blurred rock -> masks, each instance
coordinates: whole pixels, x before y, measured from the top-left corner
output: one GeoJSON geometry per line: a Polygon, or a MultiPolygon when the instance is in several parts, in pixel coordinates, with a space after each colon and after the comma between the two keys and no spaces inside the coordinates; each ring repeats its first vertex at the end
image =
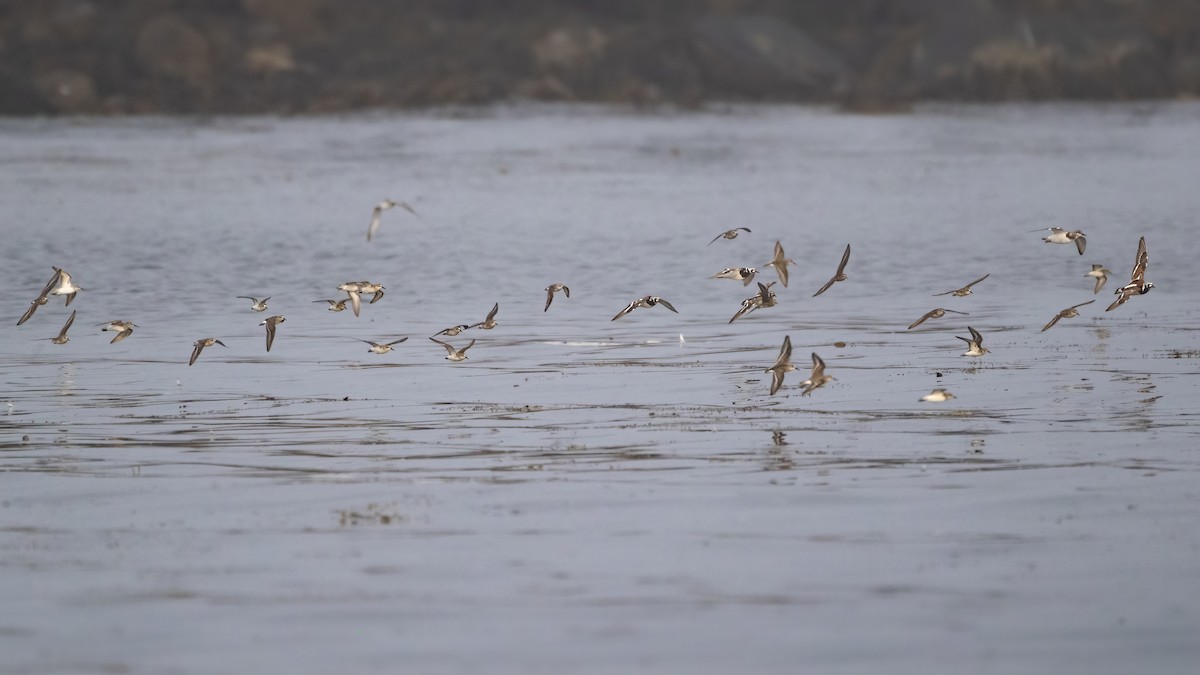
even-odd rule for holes
{"type": "Polygon", "coordinates": [[[343,10],[338,8],[336,3],[329,0],[241,0],[242,6],[247,14],[276,27],[280,33],[296,44],[305,44],[317,42],[327,38],[328,28],[335,14],[343,10]]]}
{"type": "Polygon", "coordinates": [[[292,57],[292,51],[288,45],[280,43],[252,47],[247,50],[244,59],[245,68],[252,73],[258,75],[271,75],[296,70],[296,65],[292,57]]]}
{"type": "Polygon", "coordinates": [[[901,111],[920,99],[1002,100],[1058,98],[1119,99],[1200,95],[1200,0],[670,0],[203,0],[0,0],[0,114],[218,112],[320,112],[362,108],[484,103],[513,98],[694,106],[710,100],[840,101],[846,109],[868,112],[901,111]]]}
{"type": "Polygon", "coordinates": [[[708,16],[697,21],[694,28],[694,41],[704,79],[716,86],[754,98],[795,98],[818,95],[835,90],[845,84],[851,74],[850,68],[840,58],[798,29],[780,20],[766,16],[708,16]]]}
{"type": "Polygon", "coordinates": [[[176,15],[169,14],[157,16],[145,23],[137,33],[136,52],[141,66],[148,72],[178,78],[196,87],[207,86],[211,77],[208,43],[203,34],[176,15]]]}
{"type": "Polygon", "coordinates": [[[565,69],[569,70],[593,63],[603,55],[607,39],[601,31],[593,27],[560,27],[552,30],[530,46],[536,66],[543,70],[565,69]]]}
{"type": "Polygon", "coordinates": [[[34,79],[34,85],[37,91],[54,111],[66,114],[77,114],[94,112],[98,109],[94,83],[88,75],[77,71],[60,69],[38,74],[34,79]]]}

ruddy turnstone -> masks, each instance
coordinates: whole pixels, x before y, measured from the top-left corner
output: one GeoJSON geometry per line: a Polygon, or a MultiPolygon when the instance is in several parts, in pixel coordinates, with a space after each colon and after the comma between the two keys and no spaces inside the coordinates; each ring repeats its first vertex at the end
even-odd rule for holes
{"type": "Polygon", "coordinates": [[[666,300],[658,296],[649,295],[635,300],[630,303],[609,321],[614,321],[630,313],[639,308],[649,308],[654,306],[660,304],[672,312],[678,313],[676,309],[666,300]]]}
{"type": "Polygon", "coordinates": [[[1135,259],[1135,263],[1131,275],[1131,281],[1115,291],[1117,298],[1105,311],[1109,311],[1123,304],[1134,295],[1143,295],[1156,286],[1152,283],[1145,281],[1144,277],[1148,263],[1148,257],[1144,235],[1139,240],[1138,250],[1135,259]]]}
{"type": "Polygon", "coordinates": [[[711,278],[718,279],[729,279],[742,281],[744,286],[748,286],[752,281],[757,272],[756,268],[726,268],[715,275],[711,278]]]}

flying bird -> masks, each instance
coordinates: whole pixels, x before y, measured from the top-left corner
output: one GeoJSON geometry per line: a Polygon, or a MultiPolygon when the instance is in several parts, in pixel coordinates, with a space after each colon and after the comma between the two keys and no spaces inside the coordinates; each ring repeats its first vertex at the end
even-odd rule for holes
{"type": "Polygon", "coordinates": [[[784,379],[785,373],[796,370],[796,366],[790,362],[792,351],[792,345],[790,340],[790,336],[785,336],[778,356],[774,365],[765,371],[772,373],[772,381],[769,394],[774,395],[782,386],[784,379]]]}
{"type": "Polygon", "coordinates": [[[1145,281],[1144,277],[1148,264],[1148,257],[1144,235],[1139,240],[1138,250],[1135,259],[1130,282],[1115,291],[1117,298],[1105,311],[1109,311],[1123,304],[1134,295],[1143,295],[1155,287],[1153,283],[1145,281]]]}
{"type": "Polygon", "coordinates": [[[1072,318],[1078,316],[1079,312],[1077,308],[1094,303],[1094,299],[1062,310],[1045,325],[1041,331],[1044,332],[1055,325],[1060,319],[1072,318]]]}
{"type": "Polygon", "coordinates": [[[834,283],[847,280],[847,276],[844,272],[849,259],[851,251],[850,245],[848,243],[840,262],[837,271],[833,277],[812,296],[814,297],[819,296],[831,287],[834,283]]]}
{"type": "Polygon", "coordinates": [[[934,295],[933,297],[937,297],[952,294],[957,297],[963,297],[972,294],[971,288],[975,285],[981,282],[990,276],[990,273],[971,282],[963,287],[934,295]]]}
{"type": "Polygon", "coordinates": [[[713,238],[708,245],[710,245],[718,240],[723,238],[730,240],[737,238],[739,231],[751,232],[750,228],[741,227],[736,228],[725,231],[713,238]]]}
{"type": "Polygon", "coordinates": [[[410,212],[415,216],[420,217],[411,206],[403,201],[398,201],[389,199],[385,199],[376,205],[373,209],[372,217],[367,234],[367,240],[370,242],[380,226],[383,211],[396,207],[400,207],[410,212]]]}

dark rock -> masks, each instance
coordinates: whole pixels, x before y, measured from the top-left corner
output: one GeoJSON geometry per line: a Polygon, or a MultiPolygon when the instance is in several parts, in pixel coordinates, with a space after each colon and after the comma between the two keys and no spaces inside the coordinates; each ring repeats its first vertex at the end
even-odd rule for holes
{"type": "Polygon", "coordinates": [[[851,70],[840,58],[795,27],[771,16],[708,16],[697,21],[694,28],[694,44],[703,76],[712,86],[754,98],[804,98],[827,93],[842,86],[850,77],[851,70]]]}

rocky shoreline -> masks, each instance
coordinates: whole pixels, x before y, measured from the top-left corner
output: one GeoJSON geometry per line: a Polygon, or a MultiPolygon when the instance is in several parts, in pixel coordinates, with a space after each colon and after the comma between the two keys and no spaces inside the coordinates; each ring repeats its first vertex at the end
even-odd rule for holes
{"type": "Polygon", "coordinates": [[[712,100],[832,102],[863,112],[902,109],[917,100],[1001,101],[1063,99],[1114,100],[1200,96],[1200,2],[1191,0],[560,0],[124,0],[0,0],[0,114],[297,114],[520,100],[552,100],[695,106],[712,100]]]}

